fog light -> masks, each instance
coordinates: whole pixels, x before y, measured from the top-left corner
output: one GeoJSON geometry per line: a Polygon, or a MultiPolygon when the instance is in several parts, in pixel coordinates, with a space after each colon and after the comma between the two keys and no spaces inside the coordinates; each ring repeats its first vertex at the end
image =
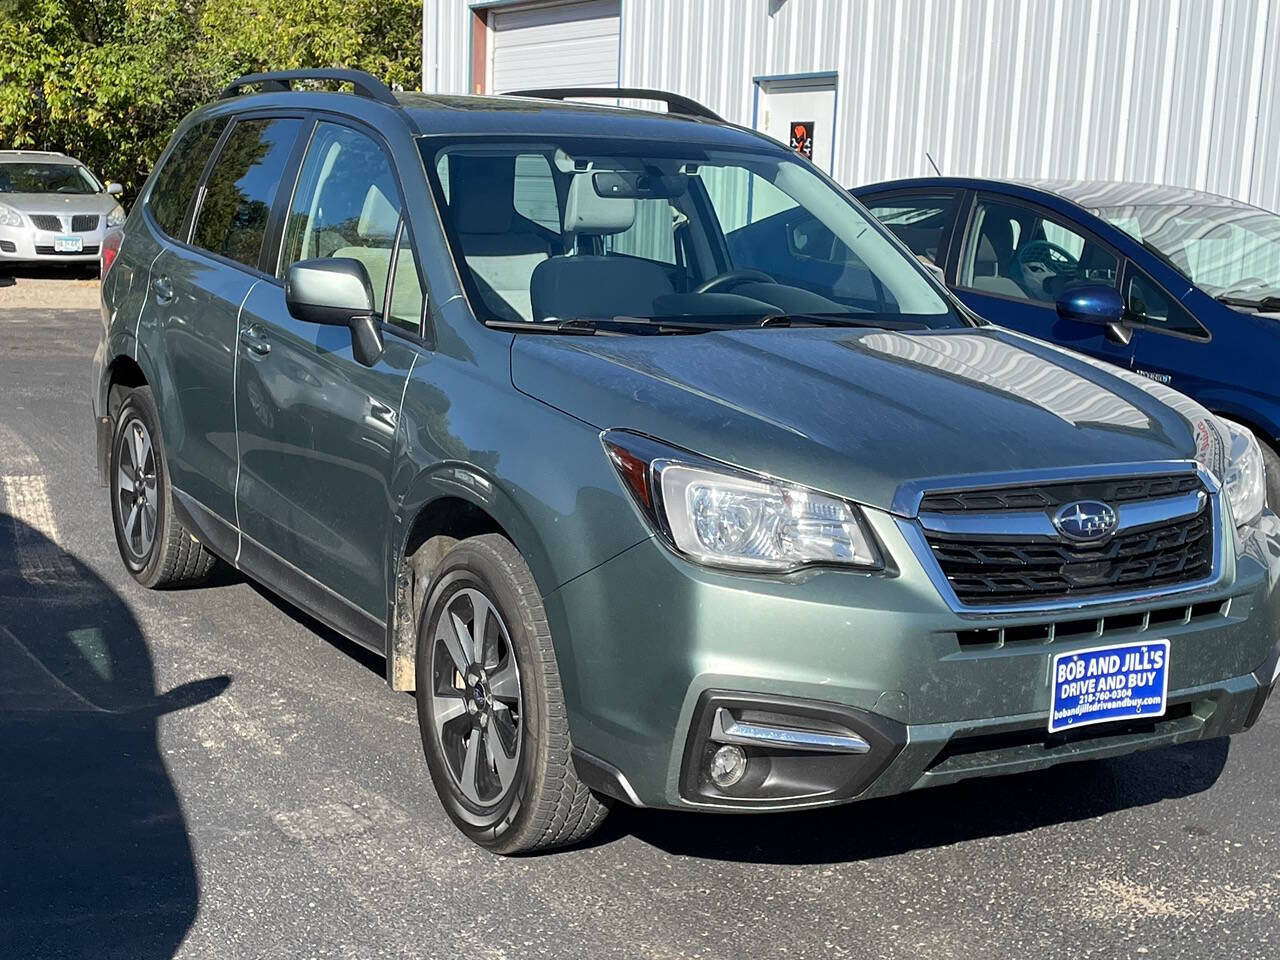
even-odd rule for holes
{"type": "Polygon", "coordinates": [[[747,766],[747,758],[741,747],[734,745],[721,745],[711,758],[708,771],[711,781],[719,788],[729,788],[738,783],[745,774],[747,766]]]}

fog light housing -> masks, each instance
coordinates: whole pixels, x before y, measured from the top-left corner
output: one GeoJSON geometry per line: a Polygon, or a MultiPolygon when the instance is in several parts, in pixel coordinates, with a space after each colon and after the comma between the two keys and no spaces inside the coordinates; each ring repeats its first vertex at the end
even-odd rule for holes
{"type": "Polygon", "coordinates": [[[717,787],[723,789],[731,788],[741,781],[747,770],[747,758],[743,749],[736,745],[726,744],[720,746],[713,754],[708,766],[708,776],[717,787]]]}

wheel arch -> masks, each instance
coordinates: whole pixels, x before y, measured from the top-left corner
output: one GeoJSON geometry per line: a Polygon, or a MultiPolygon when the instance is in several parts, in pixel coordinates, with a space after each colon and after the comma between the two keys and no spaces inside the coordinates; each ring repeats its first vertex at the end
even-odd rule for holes
{"type": "Polygon", "coordinates": [[[393,571],[391,613],[387,623],[386,678],[394,690],[413,691],[418,620],[434,573],[447,551],[460,540],[492,532],[510,541],[527,561],[542,592],[547,592],[550,566],[544,546],[524,512],[494,481],[472,466],[454,463],[423,474],[415,481],[396,519],[396,539],[389,569],[393,571]]]}

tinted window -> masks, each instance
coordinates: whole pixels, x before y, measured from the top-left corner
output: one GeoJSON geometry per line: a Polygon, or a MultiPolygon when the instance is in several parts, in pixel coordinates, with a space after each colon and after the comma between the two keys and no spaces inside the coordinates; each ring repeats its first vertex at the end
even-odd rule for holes
{"type": "Polygon", "coordinates": [[[156,176],[147,201],[148,208],[159,226],[168,235],[178,237],[200,175],[207,160],[226,124],[226,118],[215,118],[195,125],[184,134],[156,176]]]}
{"type": "Polygon", "coordinates": [[[959,285],[983,292],[1042,303],[1054,303],[1064,289],[1075,283],[1084,281],[1116,284],[1118,271],[1118,259],[1097,242],[1060,222],[1046,216],[1036,208],[1016,203],[985,201],[977,205],[960,265],[959,285]]]}
{"type": "Polygon", "coordinates": [[[866,201],[868,208],[883,223],[917,256],[939,265],[947,245],[956,201],[955,194],[936,195],[898,195],[881,199],[870,198],[866,201]]]}
{"type": "Polygon", "coordinates": [[[198,216],[193,239],[197,245],[211,252],[253,267],[258,264],[272,204],[300,125],[297,119],[250,119],[236,122],[217,159],[208,179],[206,192],[198,216]]]}
{"type": "Polygon", "coordinates": [[[516,213],[546,228],[554,233],[559,233],[561,228],[558,198],[549,162],[543,154],[520,154],[515,159],[513,205],[516,213]]]}
{"type": "Polygon", "coordinates": [[[376,311],[382,311],[400,215],[399,194],[387,155],[372,138],[353,129],[330,123],[319,123],[304,160],[286,229],[281,269],[297,261],[321,257],[342,257],[359,260],[366,268],[374,293],[376,311]]]}
{"type": "Polygon", "coordinates": [[[1144,274],[1130,267],[1125,285],[1125,300],[1132,322],[1156,329],[1197,337],[1206,337],[1206,331],[1194,318],[1157,284],[1144,274]]]}

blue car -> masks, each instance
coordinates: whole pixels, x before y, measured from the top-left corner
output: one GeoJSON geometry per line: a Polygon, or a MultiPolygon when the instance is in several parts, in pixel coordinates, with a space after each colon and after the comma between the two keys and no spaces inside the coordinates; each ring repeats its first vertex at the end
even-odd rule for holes
{"type": "Polygon", "coordinates": [[[1092,181],[1004,181],[943,177],[897,180],[851,190],[919,258],[937,267],[956,296],[984,319],[1115,364],[1188,395],[1215,413],[1249,426],[1264,443],[1270,503],[1280,499],[1280,215],[1227,198],[1182,188],[1092,181]]]}

